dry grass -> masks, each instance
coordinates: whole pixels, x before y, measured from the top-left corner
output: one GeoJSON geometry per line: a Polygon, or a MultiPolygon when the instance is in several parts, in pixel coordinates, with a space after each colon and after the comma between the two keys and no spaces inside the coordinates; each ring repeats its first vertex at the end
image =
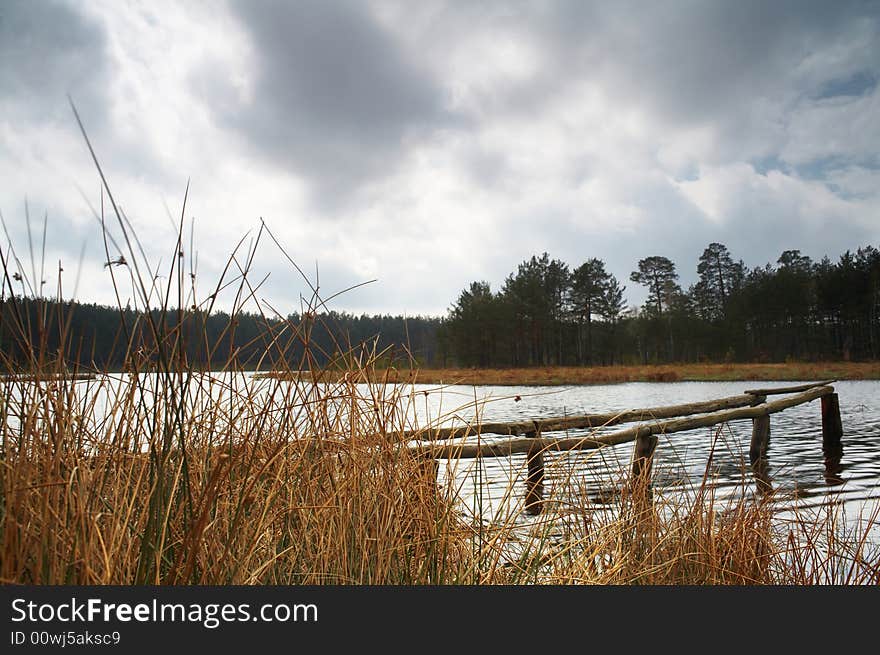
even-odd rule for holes
{"type": "MultiPolygon", "coordinates": [[[[267,322],[260,362],[240,362],[234,357],[217,371],[202,371],[186,357],[188,339],[205,340],[205,335],[144,313],[136,329],[123,328],[117,339],[126,356],[125,374],[98,371],[95,377],[81,380],[67,353],[89,345],[65,342],[61,350],[47,346],[44,327],[51,322],[67,326],[65,315],[49,315],[48,303],[34,325],[16,310],[21,293],[7,272],[2,293],[13,318],[0,327],[19,344],[21,357],[0,352],[0,582],[8,584],[499,584],[574,583],[597,584],[809,584],[839,581],[839,560],[852,564],[846,583],[878,582],[878,553],[862,532],[848,532],[829,548],[827,534],[839,535],[839,517],[831,514],[780,525],[771,503],[750,493],[720,504],[707,486],[691,496],[666,498],[620,476],[618,497],[600,512],[586,495],[570,494],[559,504],[551,496],[541,520],[528,519],[518,509],[505,520],[488,524],[464,514],[451,483],[438,490],[435,469],[405,449],[403,433],[412,427],[404,389],[384,383],[393,373],[375,368],[381,352],[340,343],[329,371],[316,365],[309,341],[309,319],[294,326],[267,322]],[[283,363],[293,343],[305,345],[303,358],[290,371],[283,363]],[[257,379],[241,373],[256,366],[280,371],[279,379],[257,379]],[[296,371],[308,373],[299,384],[282,380],[296,371]]],[[[139,306],[186,317],[185,306],[210,311],[220,290],[233,294],[232,312],[264,310],[248,277],[261,237],[271,234],[264,226],[244,254],[239,243],[211,294],[199,299],[183,270],[182,223],[163,289],[145,284],[141,271],[153,271],[105,186],[126,247],[107,251],[108,262],[124,251],[129,265],[113,273],[116,286],[129,275],[139,306]]],[[[457,371],[438,373],[446,383],[583,383],[668,375],[709,377],[710,367],[655,369],[537,369],[524,372],[457,371]]],[[[27,276],[11,243],[2,255],[4,269],[27,276]]],[[[797,378],[846,377],[836,370],[798,370],[797,378]]],[[[749,368],[749,377],[782,377],[774,368],[749,368]]],[[[407,379],[426,382],[436,379],[423,370],[407,379]]],[[[322,304],[315,291],[307,318],[322,304]]],[[[233,338],[235,321],[221,338],[233,338]]]]}
{"type": "MultiPolygon", "coordinates": [[[[520,510],[493,525],[470,520],[457,503],[455,488],[438,488],[434,470],[403,449],[403,432],[411,427],[402,388],[368,381],[378,374],[371,359],[348,357],[348,376],[341,382],[260,380],[240,374],[233,366],[206,376],[192,370],[171,350],[159,372],[143,367],[152,358],[132,355],[127,375],[72,380],[60,359],[37,358],[44,381],[16,380],[12,366],[0,383],[2,438],[0,460],[0,579],[5,583],[50,584],[708,584],[805,584],[839,582],[841,566],[830,561],[843,553],[851,573],[847,583],[878,582],[878,555],[860,533],[837,540],[833,554],[822,537],[838,533],[839,516],[819,516],[789,525],[776,521],[773,504],[746,492],[734,500],[717,501],[708,487],[690,496],[665,498],[656,491],[651,502],[620,473],[618,500],[600,511],[586,496],[568,495],[563,505],[549,497],[543,518],[525,520],[520,510]],[[566,525],[563,538],[553,526],[566,525]],[[106,406],[91,399],[109,397],[106,406]]],[[[513,503],[521,492],[521,480],[509,490],[513,503]]],[[[319,381],[325,372],[316,368],[311,377],[319,381]]]]}
{"type": "Polygon", "coordinates": [[[392,447],[391,434],[375,435],[376,417],[365,410],[353,416],[329,416],[346,389],[328,389],[327,396],[295,402],[291,397],[256,401],[247,387],[234,390],[227,401],[196,409],[199,392],[175,379],[178,403],[160,387],[155,405],[147,406],[136,399],[155,376],[147,374],[124,381],[124,391],[101,416],[86,416],[67,399],[84,396],[60,385],[28,385],[25,398],[19,401],[20,391],[7,390],[2,465],[3,496],[0,577],[3,581],[40,584],[146,584],[439,583],[456,572],[460,558],[449,507],[425,480],[422,467],[403,449],[392,447]]]}
{"type": "MultiPolygon", "coordinates": [[[[452,368],[437,369],[423,368],[401,368],[374,371],[373,379],[387,376],[390,380],[405,383],[526,386],[604,384],[628,382],[727,381],[752,380],[847,380],[880,379],[880,362],[791,362],[787,363],[721,364],[682,364],[635,366],[580,367],[537,367],[498,369],[452,368]]],[[[268,377],[286,377],[288,373],[276,371],[264,374],[268,377]]],[[[328,371],[325,375],[337,377],[345,373],[328,371]]]]}

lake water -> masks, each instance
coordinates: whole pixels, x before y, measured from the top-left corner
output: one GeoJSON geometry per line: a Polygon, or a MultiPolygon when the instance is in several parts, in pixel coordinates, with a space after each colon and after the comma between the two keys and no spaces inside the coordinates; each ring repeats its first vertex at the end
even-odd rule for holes
{"type": "MultiPolygon", "coordinates": [[[[772,414],[768,477],[779,512],[836,502],[853,521],[861,521],[880,500],[880,381],[846,381],[833,384],[839,397],[843,428],[842,453],[826,459],[822,446],[820,400],[772,414]]],[[[408,427],[473,423],[478,417],[484,421],[516,421],[689,403],[738,395],[749,388],[787,386],[795,382],[733,382],[631,383],[566,387],[456,386],[418,385],[378,391],[380,396],[398,398],[403,401],[391,424],[398,425],[404,420],[408,427]]],[[[752,421],[746,419],[721,426],[659,436],[653,471],[654,488],[661,494],[689,493],[706,481],[720,498],[757,493],[757,485],[747,463],[752,421]]],[[[537,519],[522,511],[525,488],[525,456],[441,461],[439,482],[451,484],[464,512],[483,521],[526,524],[537,519]]],[[[545,454],[545,496],[550,503],[589,506],[599,509],[611,505],[629,470],[632,443],[590,451],[545,454]]],[[[308,385],[254,379],[251,373],[199,379],[186,390],[193,398],[193,407],[204,406],[205,411],[225,400],[233,402],[243,388],[245,398],[263,393],[278,410],[275,415],[289,414],[309,399],[308,385]]],[[[127,393],[127,376],[118,375],[78,386],[90,390],[81,399],[83,410],[97,425],[106,419],[108,398],[127,393]]],[[[148,375],[138,386],[138,395],[150,405],[150,394],[157,377],[148,375]]],[[[377,393],[377,386],[357,386],[368,407],[377,393]]],[[[350,399],[342,392],[339,411],[349,411],[350,399]]],[[[880,525],[866,525],[873,538],[880,537],[880,525]]],[[[566,436],[586,436],[589,430],[569,431],[566,436]]],[[[229,409],[229,421],[239,421],[238,414],[229,409]]],[[[141,420],[149,421],[148,410],[141,420]]]]}
{"type": "MultiPolygon", "coordinates": [[[[844,433],[841,452],[827,459],[822,449],[820,400],[772,414],[768,475],[780,512],[819,506],[835,500],[852,521],[866,521],[871,509],[880,501],[880,381],[846,381],[833,384],[838,395],[844,433]]],[[[726,382],[631,383],[565,387],[454,386],[442,388],[422,384],[412,388],[412,410],[422,422],[428,417],[449,425],[473,421],[477,414],[484,421],[515,421],[697,402],[742,394],[746,389],[791,386],[797,382],[740,381],[726,382]]],[[[758,486],[748,466],[752,420],[741,420],[719,426],[659,436],[653,471],[654,488],[665,494],[685,493],[698,487],[705,479],[719,498],[758,492],[758,486]]],[[[484,460],[442,461],[440,481],[452,481],[463,504],[473,514],[495,521],[531,521],[521,510],[525,486],[525,455],[484,460]]],[[[631,443],[599,450],[545,455],[545,496],[562,504],[573,493],[600,506],[611,501],[629,467],[633,447],[631,443]]],[[[874,536],[880,535],[880,525],[865,525],[874,536]]],[[[590,430],[573,430],[567,436],[589,435],[590,430]]],[[[621,429],[617,425],[604,431],[621,429]]]]}

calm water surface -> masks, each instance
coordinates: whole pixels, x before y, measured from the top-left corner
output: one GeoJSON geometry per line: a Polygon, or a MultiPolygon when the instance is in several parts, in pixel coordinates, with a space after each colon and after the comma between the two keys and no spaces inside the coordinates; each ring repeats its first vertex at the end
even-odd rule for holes
{"type": "MultiPolygon", "coordinates": [[[[833,384],[839,397],[843,429],[842,452],[826,458],[822,446],[820,400],[772,414],[768,475],[780,509],[823,505],[830,500],[838,501],[851,519],[865,518],[880,498],[880,381],[846,381],[833,384]]],[[[472,422],[477,414],[484,421],[510,421],[688,403],[741,394],[745,389],[789,386],[797,382],[721,382],[633,383],[564,387],[455,386],[442,388],[422,384],[412,388],[412,411],[422,422],[428,418],[447,424],[472,422]]],[[[696,489],[705,478],[719,497],[757,493],[757,486],[749,468],[748,450],[751,437],[751,419],[719,426],[660,436],[654,463],[654,487],[668,494],[696,489]]],[[[442,462],[441,479],[452,479],[464,504],[475,514],[499,520],[520,514],[525,478],[525,456],[442,462]]],[[[545,455],[547,497],[564,503],[568,494],[584,495],[598,505],[607,503],[621,483],[621,476],[627,471],[632,453],[632,443],[599,450],[545,455]]],[[[568,431],[568,436],[588,435],[589,430],[568,431]]],[[[875,524],[870,532],[880,532],[875,524]]]]}
{"type": "MultiPolygon", "coordinates": [[[[880,502],[880,381],[847,381],[833,384],[839,396],[843,429],[842,452],[828,459],[822,449],[820,400],[772,414],[768,475],[781,511],[836,502],[857,522],[880,502]]],[[[452,425],[485,421],[515,421],[688,403],[738,395],[749,388],[787,386],[795,382],[726,382],[633,383],[563,387],[410,385],[380,392],[386,398],[401,398],[394,424],[399,425],[402,416],[409,426],[452,425]]],[[[660,436],[654,462],[654,487],[664,494],[689,493],[706,481],[720,498],[757,493],[757,486],[747,463],[752,421],[746,419],[719,426],[660,436]]],[[[440,481],[453,484],[464,511],[486,521],[530,521],[522,510],[524,493],[525,456],[441,461],[440,481]]],[[[584,497],[590,506],[606,507],[612,502],[629,468],[632,443],[591,451],[545,454],[545,497],[554,503],[584,507],[584,497]]],[[[230,388],[243,384],[249,396],[265,393],[278,407],[277,415],[289,414],[308,393],[294,383],[252,379],[252,374],[237,375],[234,382],[204,378],[189,387],[195,406],[204,404],[205,411],[237,395],[230,388]]],[[[82,415],[91,415],[96,424],[107,420],[109,399],[129,389],[125,376],[115,376],[100,385],[81,385],[97,391],[81,394],[82,415]]],[[[152,383],[138,385],[138,394],[149,407],[152,383]]],[[[377,387],[357,386],[365,400],[375,396],[377,387]]],[[[589,435],[589,430],[568,431],[567,436],[589,435]]],[[[351,405],[342,392],[339,411],[351,405]]],[[[880,536],[879,525],[868,525],[872,534],[880,536]]],[[[7,429],[14,428],[14,416],[9,416],[7,429]]]]}

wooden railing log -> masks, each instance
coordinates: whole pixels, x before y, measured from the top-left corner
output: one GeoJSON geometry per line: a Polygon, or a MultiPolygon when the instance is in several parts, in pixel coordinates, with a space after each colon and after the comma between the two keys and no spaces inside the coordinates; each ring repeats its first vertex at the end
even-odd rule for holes
{"type": "Polygon", "coordinates": [[[610,426],[625,423],[687,416],[752,405],[756,399],[752,393],[719,399],[669,406],[636,409],[614,412],[589,414],[532,421],[508,422],[491,422],[480,424],[448,428],[413,430],[405,432],[403,437],[408,440],[430,441],[435,440],[445,440],[481,434],[492,434],[513,436],[527,433],[535,430],[537,426],[544,433],[573,429],[583,429],[610,426]]]}
{"type": "Polygon", "coordinates": [[[815,382],[792,386],[783,387],[747,390],[743,393],[759,396],[775,395],[791,393],[805,391],[816,387],[827,386],[837,381],[836,379],[815,382]]]}
{"type": "MultiPolygon", "coordinates": [[[[472,444],[458,442],[453,444],[413,443],[407,447],[424,455],[440,458],[500,457],[533,452],[535,448],[558,451],[596,449],[632,441],[643,435],[667,434],[720,424],[735,420],[750,419],[775,413],[834,393],[833,387],[822,386],[812,388],[799,394],[759,405],[719,411],[692,417],[646,423],[600,436],[569,437],[513,438],[504,441],[472,444]]],[[[553,421],[539,421],[542,430],[553,421]]]]}

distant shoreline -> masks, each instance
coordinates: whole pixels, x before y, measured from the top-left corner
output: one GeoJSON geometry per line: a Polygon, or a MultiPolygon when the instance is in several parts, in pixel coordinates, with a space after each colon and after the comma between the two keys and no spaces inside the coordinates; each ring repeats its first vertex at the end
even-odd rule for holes
{"type": "Polygon", "coordinates": [[[0,382],[23,382],[46,381],[54,381],[58,380],[69,381],[93,380],[97,378],[97,374],[93,373],[67,373],[46,372],[42,373],[6,373],[0,374],[0,382]]]}
{"type": "MultiPolygon", "coordinates": [[[[737,381],[753,380],[776,381],[823,380],[827,379],[844,380],[880,379],[880,362],[793,362],[789,363],[766,363],[678,364],[638,366],[570,367],[559,366],[499,369],[456,368],[428,369],[389,368],[366,371],[321,371],[321,378],[327,381],[340,381],[346,378],[358,381],[409,383],[518,386],[546,386],[600,384],[632,382],[737,381]]],[[[290,378],[301,375],[295,372],[259,372],[256,376],[268,378],[290,378]]]]}

